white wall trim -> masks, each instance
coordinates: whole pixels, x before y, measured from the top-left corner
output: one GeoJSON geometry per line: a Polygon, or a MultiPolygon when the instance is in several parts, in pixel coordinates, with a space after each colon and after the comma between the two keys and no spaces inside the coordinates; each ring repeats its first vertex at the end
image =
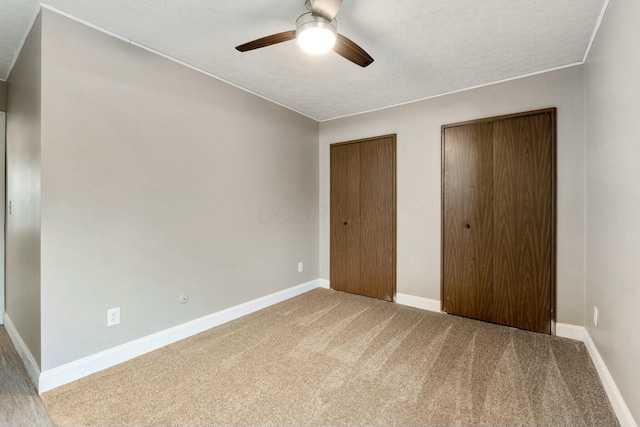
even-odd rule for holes
{"type": "Polygon", "coordinates": [[[224,79],[208,72],[203,69],[156,50],[150,47],[93,24],[61,10],[45,2],[40,2],[41,7],[68,18],[93,29],[147,51],[179,64],[186,67],[246,92],[301,115],[318,122],[318,120],[306,114],[291,107],[278,102],[265,96],[224,79]]]}
{"type": "MultiPolygon", "coordinates": [[[[436,300],[420,297],[410,295],[401,293],[397,293],[395,303],[402,305],[413,307],[435,312],[441,312],[440,305],[441,307],[440,300],[436,300]]],[[[330,281],[326,279],[318,279],[320,286],[327,289],[330,289],[330,281]]]]}
{"type": "Polygon", "coordinates": [[[584,342],[586,330],[583,326],[579,326],[570,324],[560,323],[556,323],[556,336],[567,338],[584,342]]]}
{"type": "Polygon", "coordinates": [[[95,354],[43,372],[39,375],[38,388],[39,393],[45,392],[142,355],[241,317],[309,291],[319,287],[325,287],[325,281],[318,279],[252,300],[247,302],[150,335],[95,354]]]}
{"type": "MultiPolygon", "coordinates": [[[[329,281],[325,279],[317,279],[312,281],[252,300],[247,302],[139,339],[40,373],[37,363],[17,332],[9,316],[5,312],[5,327],[25,366],[30,377],[37,386],[39,393],[45,392],[173,343],[304,293],[316,288],[330,289],[329,281]]],[[[556,335],[584,342],[617,416],[622,426],[638,427],[617,386],[588,332],[584,327],[561,323],[556,323],[556,335]]],[[[399,293],[396,299],[399,304],[436,312],[440,312],[440,301],[399,293]]]]}
{"type": "Polygon", "coordinates": [[[396,296],[396,303],[408,306],[422,309],[435,312],[441,312],[441,304],[440,300],[437,300],[414,296],[406,294],[398,293],[396,296]]]}
{"type": "Polygon", "coordinates": [[[319,120],[320,123],[346,118],[394,108],[420,102],[450,95],[482,88],[521,79],[535,76],[582,65],[585,64],[581,61],[552,68],[512,77],[468,87],[441,93],[408,101],[382,107],[355,113],[347,114],[330,118],[319,120]]]}
{"type": "Polygon", "coordinates": [[[17,61],[27,39],[38,16],[42,8],[39,5],[30,19],[30,20],[27,26],[24,34],[21,40],[8,69],[7,76],[4,81],[7,81],[17,61]]]}
{"type": "Polygon", "coordinates": [[[584,335],[584,343],[587,348],[608,396],[613,408],[620,423],[624,427],[638,427],[615,382],[608,369],[588,331],[585,328],[584,335]]]}
{"type": "Polygon", "coordinates": [[[616,384],[598,350],[594,342],[585,327],[567,324],[558,323],[556,326],[556,335],[562,337],[578,340],[583,342],[587,349],[616,415],[620,423],[624,427],[638,427],[616,384]]]}
{"type": "Polygon", "coordinates": [[[329,280],[325,279],[317,279],[319,286],[320,287],[327,289],[331,289],[329,280]]]}
{"type": "MultiPolygon", "coordinates": [[[[39,5],[43,8],[73,20],[98,31],[121,40],[201,73],[280,106],[320,123],[373,112],[388,109],[458,93],[494,85],[520,79],[556,71],[571,67],[583,65],[584,61],[576,62],[560,66],[515,76],[499,80],[437,94],[391,105],[364,111],[323,119],[317,119],[303,112],[269,98],[210,73],[202,69],[171,56],[158,51],[150,47],[105,29],[61,10],[45,2],[41,1],[39,5]]],[[[596,32],[600,22],[598,21],[596,32]]],[[[588,56],[588,50],[584,57],[588,56]]],[[[592,37],[595,38],[595,31],[592,37]]]]}
{"type": "Polygon", "coordinates": [[[602,9],[598,18],[592,34],[584,55],[582,62],[586,63],[591,50],[596,38],[609,5],[609,0],[605,0],[602,9]]]}
{"type": "Polygon", "coordinates": [[[29,376],[36,387],[37,387],[40,374],[40,369],[35,359],[16,329],[8,313],[4,312],[4,319],[5,322],[4,326],[13,344],[25,367],[29,376]]]}
{"type": "MultiPolygon", "coordinates": [[[[0,215],[0,221],[3,225],[5,222],[6,202],[6,158],[6,113],[0,110],[0,195],[0,206],[1,210],[0,215]]],[[[0,325],[4,325],[5,299],[6,288],[5,277],[5,267],[4,263],[0,263],[0,325]]],[[[5,242],[5,229],[0,226],[0,242],[5,242]]],[[[4,244],[0,246],[0,259],[5,260],[5,246],[4,244]]]]}

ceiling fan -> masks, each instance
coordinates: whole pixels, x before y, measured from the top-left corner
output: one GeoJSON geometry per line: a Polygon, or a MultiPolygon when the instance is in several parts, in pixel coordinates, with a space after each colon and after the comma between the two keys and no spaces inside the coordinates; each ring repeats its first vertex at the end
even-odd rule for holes
{"type": "Polygon", "coordinates": [[[374,60],[370,55],[354,42],[337,32],[337,22],[335,18],[343,0],[306,0],[305,5],[308,11],[296,20],[296,30],[288,31],[268,36],[237,46],[237,51],[244,52],[265,47],[290,40],[297,39],[302,49],[312,54],[320,54],[325,53],[332,49],[337,53],[348,60],[362,67],[368,67],[374,60]]]}

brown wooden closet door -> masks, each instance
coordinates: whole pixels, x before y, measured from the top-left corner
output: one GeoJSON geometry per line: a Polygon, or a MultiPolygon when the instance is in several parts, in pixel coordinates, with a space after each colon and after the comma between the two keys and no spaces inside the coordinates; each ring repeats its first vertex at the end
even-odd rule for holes
{"type": "Polygon", "coordinates": [[[395,140],[391,137],[359,143],[360,149],[360,157],[361,161],[360,172],[360,215],[361,225],[360,229],[361,249],[361,287],[357,293],[393,302],[395,280],[394,257],[395,241],[395,160],[395,140]]]}
{"type": "Polygon", "coordinates": [[[330,190],[331,194],[330,207],[330,284],[333,289],[354,293],[358,293],[361,283],[360,262],[360,150],[357,144],[349,144],[348,145],[332,146],[330,150],[330,190]]]}
{"type": "Polygon", "coordinates": [[[331,208],[330,217],[330,281],[332,289],[358,294],[390,301],[395,297],[395,135],[332,145],[330,149],[331,208]]]}
{"type": "Polygon", "coordinates": [[[443,126],[442,237],[442,307],[445,312],[548,334],[554,333],[555,297],[555,109],[548,109],[443,126]]]}
{"type": "Polygon", "coordinates": [[[552,223],[552,123],[550,114],[539,114],[530,116],[494,122],[494,166],[493,170],[494,212],[494,322],[543,333],[551,333],[552,223]]]}
{"type": "Polygon", "coordinates": [[[493,237],[492,214],[493,144],[492,123],[449,128],[444,130],[443,162],[443,308],[445,312],[488,321],[492,321],[493,305],[493,237]]]}

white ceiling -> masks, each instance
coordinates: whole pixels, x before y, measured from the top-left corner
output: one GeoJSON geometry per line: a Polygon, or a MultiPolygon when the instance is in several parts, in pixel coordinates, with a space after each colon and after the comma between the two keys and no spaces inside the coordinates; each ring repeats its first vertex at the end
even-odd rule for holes
{"type": "MultiPolygon", "coordinates": [[[[367,68],[360,68],[332,52],[325,56],[313,57],[304,54],[293,41],[245,53],[236,52],[234,46],[274,33],[295,29],[295,19],[306,11],[303,0],[108,0],[47,0],[47,6],[148,47],[320,121],[363,112],[582,62],[602,11],[605,0],[345,0],[337,16],[338,31],[362,46],[376,61],[367,68]]],[[[40,3],[32,0],[0,0],[0,79],[6,79],[26,30],[40,3]]]]}

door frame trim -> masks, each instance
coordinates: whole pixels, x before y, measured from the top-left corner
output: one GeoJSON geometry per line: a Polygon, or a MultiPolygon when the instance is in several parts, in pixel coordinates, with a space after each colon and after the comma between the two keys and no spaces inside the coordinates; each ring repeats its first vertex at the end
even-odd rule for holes
{"type": "MultiPolygon", "coordinates": [[[[442,125],[441,127],[443,131],[448,128],[458,127],[462,126],[495,122],[512,119],[542,114],[552,114],[552,119],[554,119],[557,111],[556,107],[534,110],[523,112],[504,115],[496,116],[465,121],[442,125]]],[[[553,127],[552,131],[555,129],[553,127]]]]}
{"type": "Polygon", "coordinates": [[[6,246],[7,224],[7,179],[7,155],[6,132],[6,123],[7,113],[0,110],[0,163],[2,170],[0,177],[0,209],[1,207],[0,220],[2,223],[2,228],[0,238],[2,244],[0,248],[2,263],[0,277],[0,325],[4,325],[4,314],[6,310],[6,246]]]}
{"type": "Polygon", "coordinates": [[[550,114],[551,152],[551,257],[550,299],[551,321],[550,334],[556,336],[557,310],[557,292],[556,287],[557,265],[557,146],[557,107],[542,109],[466,121],[442,125],[441,132],[441,216],[440,277],[440,309],[444,312],[444,210],[444,194],[445,160],[444,156],[445,150],[445,130],[463,126],[497,122],[511,119],[543,114],[550,114]]]}
{"type": "MultiPolygon", "coordinates": [[[[335,143],[329,144],[329,150],[331,153],[331,148],[339,146],[361,143],[376,140],[388,138],[392,139],[393,143],[393,156],[392,160],[393,164],[393,246],[393,252],[392,267],[393,271],[392,296],[392,301],[397,303],[397,134],[393,133],[394,134],[388,134],[335,143]]],[[[331,258],[331,238],[329,238],[329,261],[331,258]]],[[[331,220],[329,220],[329,236],[331,236],[331,220]]],[[[331,193],[330,191],[329,203],[331,204],[331,193]]],[[[331,161],[329,164],[329,170],[331,167],[331,161]]],[[[329,181],[329,189],[332,187],[329,181]]]]}

